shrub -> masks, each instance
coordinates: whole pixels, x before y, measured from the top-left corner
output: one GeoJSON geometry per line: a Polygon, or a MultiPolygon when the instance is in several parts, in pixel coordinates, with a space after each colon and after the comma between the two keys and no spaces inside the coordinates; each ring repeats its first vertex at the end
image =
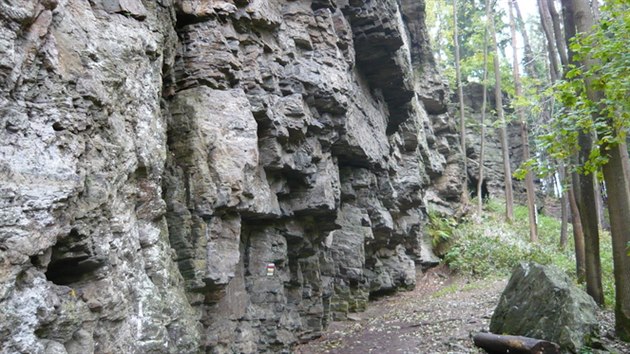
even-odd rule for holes
{"type": "MultiPolygon", "coordinates": [[[[449,224],[451,235],[448,242],[449,246],[444,255],[443,261],[460,274],[481,278],[497,276],[507,276],[518,263],[524,261],[533,261],[543,264],[553,264],[563,270],[574,279],[576,279],[576,271],[573,241],[571,236],[567,246],[563,251],[559,246],[560,220],[540,214],[538,221],[539,240],[536,244],[529,241],[528,215],[527,207],[515,205],[514,222],[510,224],[504,221],[504,207],[500,200],[492,199],[486,205],[480,222],[473,222],[465,219],[457,225],[449,224]]],[[[614,305],[614,281],[612,263],[612,242],[610,236],[607,232],[603,232],[601,239],[601,253],[603,285],[607,304],[614,305]]],[[[569,224],[568,234],[573,235],[569,224]]]]}
{"type": "Polygon", "coordinates": [[[448,217],[440,213],[432,211],[429,211],[428,216],[428,233],[431,238],[433,247],[435,248],[440,246],[442,244],[448,242],[451,238],[453,234],[455,229],[458,225],[457,221],[453,217],[448,217]]]}

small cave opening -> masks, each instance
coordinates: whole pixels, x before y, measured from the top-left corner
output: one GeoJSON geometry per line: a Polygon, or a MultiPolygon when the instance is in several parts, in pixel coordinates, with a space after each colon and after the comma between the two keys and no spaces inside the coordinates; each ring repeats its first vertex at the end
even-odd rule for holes
{"type": "Polygon", "coordinates": [[[333,13],[336,6],[332,1],[328,0],[314,0],[311,5],[311,10],[316,11],[323,8],[327,8],[332,10],[333,13]]]}
{"type": "Polygon", "coordinates": [[[76,282],[80,280],[83,274],[96,268],[93,267],[87,267],[91,269],[86,269],[84,261],[90,257],[84,256],[82,257],[68,258],[59,260],[50,264],[46,273],[47,279],[57,285],[68,285],[76,282]]]}
{"type": "Polygon", "coordinates": [[[80,234],[74,227],[67,236],[59,240],[52,248],[52,252],[50,262],[45,273],[46,279],[57,285],[68,285],[79,281],[91,276],[95,270],[103,266],[104,262],[93,255],[86,241],[87,236],[80,234]]]}
{"type": "Polygon", "coordinates": [[[54,131],[61,131],[65,130],[65,128],[60,122],[57,122],[53,123],[52,127],[54,131]]]}
{"type": "Polygon", "coordinates": [[[180,29],[188,25],[199,23],[205,21],[209,17],[205,16],[198,16],[194,14],[189,14],[182,11],[177,11],[176,16],[176,29],[180,29]]]}
{"type": "Polygon", "coordinates": [[[369,299],[370,301],[374,301],[385,297],[388,296],[394,295],[397,291],[397,289],[395,288],[387,288],[383,289],[380,289],[375,291],[371,291],[369,294],[369,299]]]}
{"type": "MultiPolygon", "coordinates": [[[[467,180],[468,190],[471,198],[476,198],[478,195],[478,186],[479,188],[478,178],[475,176],[469,175],[467,180]]],[[[485,178],[481,184],[481,194],[483,202],[488,202],[490,195],[487,184],[487,180],[485,178]]]]}

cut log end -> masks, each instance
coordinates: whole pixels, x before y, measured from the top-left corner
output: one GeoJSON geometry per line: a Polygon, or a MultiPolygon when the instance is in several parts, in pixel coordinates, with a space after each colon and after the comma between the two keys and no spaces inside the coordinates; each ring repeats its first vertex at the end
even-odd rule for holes
{"type": "Polygon", "coordinates": [[[484,349],[487,353],[494,354],[506,353],[515,354],[560,354],[560,348],[558,344],[549,341],[521,336],[499,335],[488,333],[478,333],[473,337],[474,343],[477,347],[484,349]]]}

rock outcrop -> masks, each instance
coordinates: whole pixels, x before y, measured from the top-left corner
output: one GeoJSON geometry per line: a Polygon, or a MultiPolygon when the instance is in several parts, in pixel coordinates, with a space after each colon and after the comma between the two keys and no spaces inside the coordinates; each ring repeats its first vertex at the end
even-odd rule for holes
{"type": "Polygon", "coordinates": [[[582,347],[590,344],[597,337],[599,329],[596,313],[599,307],[587,293],[575,286],[568,276],[552,266],[544,266],[534,263],[523,263],[516,267],[500,299],[491,320],[490,329],[493,333],[519,335],[547,340],[559,344],[563,352],[579,353],[582,347]]]}
{"type": "Polygon", "coordinates": [[[287,352],[295,343],[316,337],[330,320],[366,308],[369,296],[414,286],[416,266],[430,256],[422,230],[428,204],[450,213],[457,206],[464,177],[455,126],[446,109],[447,90],[435,70],[427,42],[422,1],[242,0],[8,0],[0,4],[0,347],[2,353],[106,353],[287,352]],[[272,263],[276,270],[269,276],[266,267],[272,263]]]}
{"type": "MultiPolygon", "coordinates": [[[[497,197],[504,199],[505,189],[503,162],[499,130],[492,127],[497,123],[497,118],[490,112],[494,111],[495,103],[494,93],[488,90],[487,95],[487,108],[485,124],[486,128],[486,135],[484,151],[484,180],[482,184],[482,194],[484,198],[497,197]]],[[[472,196],[476,197],[477,193],[479,173],[479,162],[481,146],[481,107],[483,88],[480,83],[470,82],[464,86],[463,91],[468,130],[466,142],[468,163],[468,188],[472,196]]],[[[520,168],[524,161],[520,124],[508,115],[515,114],[509,106],[506,113],[510,121],[506,127],[511,168],[513,173],[520,168]]],[[[555,182],[552,177],[545,180],[534,178],[537,198],[537,207],[550,207],[547,209],[556,209],[558,202],[554,196],[555,182]]],[[[512,183],[515,200],[523,205],[527,205],[527,198],[525,184],[523,180],[512,177],[512,183]]],[[[504,93],[504,102],[508,102],[510,98],[504,93]]]]}

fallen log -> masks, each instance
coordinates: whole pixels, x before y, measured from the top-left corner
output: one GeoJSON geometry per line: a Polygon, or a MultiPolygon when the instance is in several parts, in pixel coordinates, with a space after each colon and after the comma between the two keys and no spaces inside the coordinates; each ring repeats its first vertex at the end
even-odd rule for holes
{"type": "Polygon", "coordinates": [[[558,344],[549,341],[526,337],[520,336],[502,335],[498,335],[490,333],[477,333],[473,338],[475,345],[483,349],[487,352],[491,354],[507,353],[514,354],[560,354],[560,348],[558,344]]]}

